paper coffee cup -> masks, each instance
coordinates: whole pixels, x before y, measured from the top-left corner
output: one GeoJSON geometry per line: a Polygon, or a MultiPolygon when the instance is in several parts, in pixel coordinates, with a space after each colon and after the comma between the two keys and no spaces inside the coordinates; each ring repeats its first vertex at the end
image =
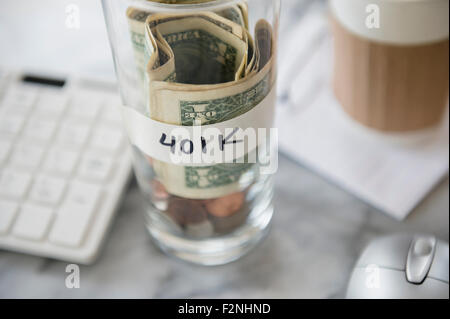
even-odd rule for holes
{"type": "Polygon", "coordinates": [[[448,104],[449,82],[449,0],[330,0],[335,48],[334,90],[337,98],[346,112],[357,121],[369,127],[385,131],[408,131],[421,129],[437,125],[441,120],[448,104]]]}

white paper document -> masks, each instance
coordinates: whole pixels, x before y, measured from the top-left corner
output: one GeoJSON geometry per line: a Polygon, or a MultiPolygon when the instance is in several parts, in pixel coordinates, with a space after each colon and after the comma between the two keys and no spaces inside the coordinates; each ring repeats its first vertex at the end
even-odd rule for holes
{"type": "Polygon", "coordinates": [[[279,110],[277,120],[279,131],[280,149],[310,168],[377,208],[402,221],[448,172],[449,164],[448,156],[449,150],[448,124],[444,124],[440,129],[433,132],[424,133],[423,137],[419,136],[403,137],[378,136],[353,123],[343,112],[330,91],[324,90],[323,94],[311,105],[294,116],[284,109],[279,110]]]}

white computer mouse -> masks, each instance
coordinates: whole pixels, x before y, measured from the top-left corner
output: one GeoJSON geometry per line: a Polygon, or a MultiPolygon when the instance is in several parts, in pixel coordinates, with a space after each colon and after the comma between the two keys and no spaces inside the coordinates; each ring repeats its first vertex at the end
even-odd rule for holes
{"type": "Polygon", "coordinates": [[[449,243],[436,239],[433,235],[415,234],[403,234],[401,235],[393,235],[376,239],[367,246],[357,262],[350,279],[346,297],[352,299],[398,299],[449,298],[449,243]]]}

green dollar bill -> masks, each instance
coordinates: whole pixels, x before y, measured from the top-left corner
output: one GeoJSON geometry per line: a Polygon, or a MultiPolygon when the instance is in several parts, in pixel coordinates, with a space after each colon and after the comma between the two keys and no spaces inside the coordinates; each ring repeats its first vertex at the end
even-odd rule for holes
{"type": "MultiPolygon", "coordinates": [[[[273,36],[271,26],[262,19],[256,24],[254,41],[248,29],[248,15],[246,2],[242,1],[236,5],[214,12],[202,12],[194,14],[158,14],[130,7],[127,12],[131,37],[137,63],[148,101],[149,116],[154,119],[166,123],[187,126],[214,124],[229,120],[248,112],[265,98],[273,86],[274,78],[273,36]]],[[[186,198],[201,199],[221,197],[241,190],[244,177],[257,173],[257,165],[250,163],[238,163],[220,164],[203,167],[180,166],[154,160],[153,166],[159,179],[170,193],[186,198]]],[[[209,1],[169,1],[159,0],[154,2],[177,4],[200,3],[209,1]]]]}
{"type": "MultiPolygon", "coordinates": [[[[146,64],[147,60],[145,56],[145,22],[149,15],[156,14],[147,9],[129,7],[126,13],[129,25],[130,37],[132,44],[139,77],[141,82],[144,83],[147,64],[146,64]]],[[[236,4],[230,5],[229,7],[216,11],[217,14],[243,27],[248,28],[248,19],[247,4],[245,0],[243,0],[236,4]]],[[[212,0],[177,0],[149,0],[147,1],[170,4],[192,4],[208,2],[212,0]]]]}
{"type": "MultiPolygon", "coordinates": [[[[194,85],[156,81],[150,84],[150,91],[153,97],[151,105],[152,118],[168,123],[187,126],[215,124],[232,119],[249,111],[261,102],[269,93],[273,85],[273,59],[269,57],[267,61],[263,59],[264,66],[260,69],[257,63],[258,72],[252,74],[237,81],[208,85],[194,85]]],[[[258,173],[257,165],[250,163],[234,163],[220,164],[203,167],[187,167],[155,161],[154,167],[157,174],[169,192],[179,196],[188,198],[205,199],[219,197],[235,192],[240,191],[245,176],[258,173]]],[[[256,34],[261,34],[257,44],[258,50],[269,50],[268,56],[272,56],[272,43],[267,43],[266,38],[262,36],[263,32],[259,28],[268,29],[271,35],[270,25],[258,21],[256,34]]]]}

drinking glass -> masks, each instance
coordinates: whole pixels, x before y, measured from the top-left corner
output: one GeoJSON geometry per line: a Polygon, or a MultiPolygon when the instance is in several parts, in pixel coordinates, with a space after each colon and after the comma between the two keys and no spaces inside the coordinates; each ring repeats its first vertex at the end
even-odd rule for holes
{"type": "Polygon", "coordinates": [[[276,91],[276,55],[280,0],[186,0],[182,1],[162,0],[155,1],[137,0],[102,0],[105,18],[123,104],[122,111],[123,119],[133,151],[135,176],[147,204],[145,214],[146,228],[156,244],[168,254],[193,263],[204,265],[216,265],[228,263],[246,254],[267,234],[273,214],[273,167],[267,170],[267,162],[262,163],[261,158],[273,157],[273,136],[269,139],[259,139],[272,125],[276,91]],[[203,156],[213,156],[233,150],[232,156],[208,163],[203,156]],[[202,156],[201,160],[191,161],[194,156],[202,156]],[[211,134],[203,136],[208,128],[211,134]],[[239,150],[239,143],[246,145],[239,150]],[[248,134],[240,135],[245,129],[248,134]]]}

